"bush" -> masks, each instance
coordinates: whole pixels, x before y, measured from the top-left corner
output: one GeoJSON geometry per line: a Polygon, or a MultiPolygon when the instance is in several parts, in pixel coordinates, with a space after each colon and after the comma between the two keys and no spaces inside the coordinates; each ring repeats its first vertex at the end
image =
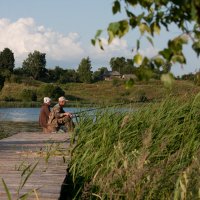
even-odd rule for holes
{"type": "Polygon", "coordinates": [[[28,89],[24,89],[21,94],[21,97],[23,101],[37,101],[37,95],[35,91],[33,90],[28,89]]]}
{"type": "Polygon", "coordinates": [[[2,89],[4,85],[5,79],[1,74],[0,76],[0,91],[2,89]]]}
{"type": "Polygon", "coordinates": [[[4,99],[4,101],[9,101],[7,102],[16,101],[16,99],[10,96],[5,96],[4,99]]]}
{"type": "Polygon", "coordinates": [[[144,102],[148,101],[148,99],[146,95],[145,91],[138,91],[137,100],[140,102],[144,102]]]}
{"type": "Polygon", "coordinates": [[[39,81],[35,80],[30,77],[28,78],[23,78],[23,81],[22,82],[27,86],[35,86],[36,87],[40,85],[41,83],[39,81]]]}
{"type": "Polygon", "coordinates": [[[18,83],[18,84],[22,83],[22,77],[18,75],[12,74],[9,79],[9,82],[12,83],[18,83]]]}
{"type": "Polygon", "coordinates": [[[122,93],[121,94],[122,98],[124,96],[129,96],[130,95],[130,91],[126,91],[122,93]]]}
{"type": "Polygon", "coordinates": [[[198,72],[195,74],[194,81],[195,85],[200,86],[200,72],[198,72]]]}
{"type": "Polygon", "coordinates": [[[57,99],[56,100],[61,96],[64,96],[65,94],[65,93],[59,86],[55,86],[52,84],[45,84],[47,85],[43,85],[40,89],[40,92],[41,96],[47,96],[53,99],[57,99]]]}
{"type": "Polygon", "coordinates": [[[112,81],[112,85],[116,87],[120,86],[120,81],[117,79],[113,79],[112,81]]]}

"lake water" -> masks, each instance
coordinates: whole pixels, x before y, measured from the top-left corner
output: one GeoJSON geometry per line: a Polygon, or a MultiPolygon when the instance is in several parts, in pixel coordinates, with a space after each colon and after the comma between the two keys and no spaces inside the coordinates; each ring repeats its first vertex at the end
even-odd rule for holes
{"type": "MultiPolygon", "coordinates": [[[[40,110],[40,108],[0,108],[0,121],[4,121],[23,122],[34,122],[38,121],[40,110]]],[[[63,109],[67,112],[76,113],[86,111],[91,111],[87,113],[89,114],[94,115],[94,110],[98,109],[99,108],[75,108],[71,107],[69,108],[65,108],[63,109]]],[[[136,109],[124,108],[118,108],[113,110],[117,111],[115,110],[122,112],[131,112],[136,109]]],[[[101,110],[103,110],[104,109],[99,109],[101,110]]]]}
{"type": "MultiPolygon", "coordinates": [[[[39,114],[40,112],[40,108],[0,108],[0,121],[6,121],[23,122],[38,121],[39,114]]],[[[65,111],[68,112],[74,113],[82,111],[87,109],[81,108],[64,108],[65,111]]]]}

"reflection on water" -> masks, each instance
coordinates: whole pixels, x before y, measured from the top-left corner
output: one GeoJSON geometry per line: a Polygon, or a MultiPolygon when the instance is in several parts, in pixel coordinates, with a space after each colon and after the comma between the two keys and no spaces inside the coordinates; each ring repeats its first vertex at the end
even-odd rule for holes
{"type": "MultiPolygon", "coordinates": [[[[0,121],[6,121],[23,122],[38,121],[39,116],[40,108],[0,108],[0,121]]],[[[72,113],[81,111],[80,108],[65,108],[63,109],[67,112],[72,112],[72,113]]],[[[84,110],[83,108],[82,110],[84,110]]]]}
{"type": "MultiPolygon", "coordinates": [[[[0,108],[0,121],[4,121],[21,122],[38,122],[39,115],[40,111],[40,108],[0,108]]],[[[87,114],[93,115],[95,111],[97,111],[101,112],[105,109],[101,108],[102,109],[94,108],[75,108],[69,107],[71,108],[65,108],[63,109],[67,112],[76,113],[87,111],[87,114]]],[[[109,108],[110,111],[130,112],[131,112],[136,109],[124,108],[109,108]]]]}

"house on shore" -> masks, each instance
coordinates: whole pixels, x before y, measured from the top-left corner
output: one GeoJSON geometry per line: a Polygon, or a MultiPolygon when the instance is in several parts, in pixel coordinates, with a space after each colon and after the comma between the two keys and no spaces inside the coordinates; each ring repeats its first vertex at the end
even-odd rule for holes
{"type": "Polygon", "coordinates": [[[117,71],[108,71],[104,74],[103,75],[103,79],[106,80],[121,79],[122,77],[122,75],[117,71]]]}
{"type": "Polygon", "coordinates": [[[134,74],[124,74],[123,76],[122,74],[122,79],[126,80],[133,79],[135,82],[137,80],[137,76],[134,74]]]}

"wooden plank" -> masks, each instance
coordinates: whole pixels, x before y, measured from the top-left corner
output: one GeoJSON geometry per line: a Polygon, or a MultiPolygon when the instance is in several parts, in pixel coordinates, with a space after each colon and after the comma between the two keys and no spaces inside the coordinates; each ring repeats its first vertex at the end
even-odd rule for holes
{"type": "MultiPolygon", "coordinates": [[[[19,133],[10,137],[0,140],[0,178],[4,180],[12,196],[12,199],[17,199],[20,194],[21,195],[25,194],[35,189],[35,192],[29,195],[28,199],[32,200],[36,199],[45,200],[54,200],[59,198],[60,194],[61,187],[66,175],[67,161],[69,160],[69,156],[66,154],[69,143],[69,138],[68,134],[53,134],[31,133],[19,133]],[[37,163],[38,163],[33,173],[30,172],[33,167],[37,163]],[[20,186],[25,182],[24,186],[20,190],[20,186]],[[18,189],[20,191],[18,196],[17,193],[18,189]],[[28,178],[26,182],[27,176],[28,178]]],[[[0,181],[0,200],[7,200],[6,192],[3,186],[2,181],[0,181]]]]}

